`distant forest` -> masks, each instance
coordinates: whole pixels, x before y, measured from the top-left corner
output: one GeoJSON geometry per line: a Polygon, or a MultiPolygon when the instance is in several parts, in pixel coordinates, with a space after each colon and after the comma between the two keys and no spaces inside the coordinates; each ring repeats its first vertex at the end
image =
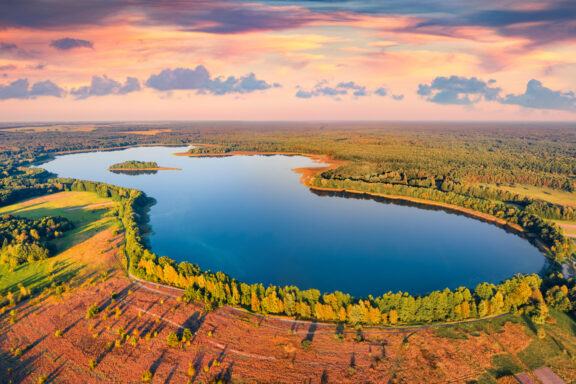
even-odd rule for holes
{"type": "Polygon", "coordinates": [[[499,186],[530,186],[571,193],[576,190],[576,126],[572,124],[518,124],[411,123],[182,123],[149,124],[96,124],[96,130],[85,132],[24,132],[0,130],[0,205],[6,205],[29,197],[64,190],[90,190],[120,202],[117,215],[123,223],[126,239],[125,250],[127,266],[135,276],[184,288],[187,298],[206,302],[210,306],[226,305],[239,306],[258,313],[277,313],[302,318],[349,323],[353,325],[408,324],[473,318],[509,312],[526,313],[538,324],[546,319],[547,305],[569,312],[576,304],[576,282],[561,274],[561,263],[574,259],[575,246],[551,220],[576,220],[576,209],[568,204],[560,204],[502,190],[499,186]],[[146,247],[140,230],[148,198],[140,192],[102,184],[60,179],[41,169],[29,167],[61,152],[110,149],[147,144],[185,145],[206,144],[190,150],[197,155],[246,151],[311,153],[331,156],[346,163],[339,168],[325,171],[311,181],[312,186],[410,197],[450,204],[495,216],[530,233],[545,249],[552,266],[540,277],[532,275],[514,277],[497,285],[485,283],[475,287],[433,292],[427,295],[413,296],[403,293],[390,293],[377,297],[355,298],[341,292],[323,293],[316,290],[302,291],[295,287],[264,287],[259,284],[246,285],[220,272],[201,271],[196,264],[184,262],[178,264],[167,258],[157,256],[146,247]],[[128,133],[150,129],[170,129],[157,135],[141,135],[128,133]]]}

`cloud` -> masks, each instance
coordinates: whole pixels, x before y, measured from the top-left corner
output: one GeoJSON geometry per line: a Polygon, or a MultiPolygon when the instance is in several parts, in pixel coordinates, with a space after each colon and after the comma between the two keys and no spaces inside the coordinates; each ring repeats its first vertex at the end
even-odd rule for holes
{"type": "Polygon", "coordinates": [[[342,89],[347,89],[353,91],[352,95],[357,97],[366,96],[367,96],[366,86],[361,86],[352,81],[348,81],[350,82],[343,82],[339,83],[336,87],[342,89]]]}
{"type": "Polygon", "coordinates": [[[139,91],[141,90],[140,83],[138,79],[131,77],[127,77],[125,83],[123,84],[113,79],[109,78],[105,75],[101,76],[93,76],[90,86],[85,86],[73,89],[70,93],[77,99],[85,99],[94,96],[121,95],[139,91]]]}
{"type": "Polygon", "coordinates": [[[467,25],[475,25],[495,28],[501,36],[522,37],[531,40],[533,45],[537,45],[576,39],[576,26],[573,21],[576,17],[576,3],[573,1],[549,1],[545,6],[532,9],[500,9],[481,11],[473,14],[465,20],[467,25]]]}
{"type": "Polygon", "coordinates": [[[31,88],[28,79],[19,79],[7,85],[0,85],[0,100],[15,99],[30,99],[42,96],[64,97],[65,91],[53,82],[48,80],[46,81],[34,83],[31,88]]]}
{"type": "Polygon", "coordinates": [[[452,27],[480,27],[492,29],[500,36],[522,38],[529,41],[528,45],[529,49],[535,46],[566,41],[576,41],[576,26],[574,22],[576,15],[576,2],[567,0],[529,1],[513,1],[503,4],[490,4],[482,6],[482,2],[477,4],[481,6],[470,5],[459,10],[454,14],[448,14],[426,15],[417,25],[410,27],[407,31],[426,33],[441,35],[452,27]]]}
{"type": "Polygon", "coordinates": [[[0,66],[0,71],[9,71],[17,69],[17,67],[16,66],[12,64],[7,64],[9,65],[4,65],[0,66]]]}
{"type": "MultiPolygon", "coordinates": [[[[16,44],[4,42],[0,42],[0,58],[7,57],[13,59],[29,59],[35,56],[37,54],[34,52],[23,49],[16,44]]],[[[3,27],[0,22],[0,31],[3,27]]]]}
{"type": "Polygon", "coordinates": [[[66,27],[82,25],[102,25],[105,21],[126,8],[128,4],[125,0],[108,0],[103,2],[60,0],[56,1],[34,0],[4,0],[0,2],[0,24],[3,28],[12,27],[44,28],[55,27],[66,27]]]}
{"type": "Polygon", "coordinates": [[[458,27],[477,27],[488,28],[501,35],[528,39],[533,45],[576,40],[574,22],[576,11],[576,2],[569,0],[510,0],[503,2],[492,0],[481,2],[466,2],[455,0],[406,0],[394,2],[388,1],[316,0],[261,0],[254,2],[231,0],[194,0],[192,7],[190,1],[175,0],[151,1],[115,0],[89,1],[55,0],[1,0],[0,5],[0,25],[4,28],[72,28],[80,26],[106,26],[118,21],[147,26],[172,26],[184,31],[202,32],[218,34],[230,34],[293,29],[320,23],[328,24],[354,22],[361,18],[387,16],[409,19],[415,22],[395,32],[440,35],[459,35],[458,27]]]}
{"type": "Polygon", "coordinates": [[[66,92],[61,88],[50,80],[48,80],[41,82],[36,82],[32,87],[30,91],[30,97],[44,96],[63,97],[66,92]]]}
{"type": "Polygon", "coordinates": [[[544,87],[540,81],[533,79],[527,83],[525,93],[516,95],[514,94],[508,94],[499,101],[503,104],[509,104],[521,106],[527,108],[553,110],[558,110],[576,112],[576,95],[572,92],[555,91],[548,88],[544,87]]]}
{"type": "Polygon", "coordinates": [[[380,87],[374,91],[374,94],[384,97],[387,96],[388,92],[386,88],[382,87],[380,87]]]}
{"type": "Polygon", "coordinates": [[[492,79],[487,82],[480,80],[474,77],[470,78],[455,76],[449,77],[436,77],[431,84],[419,84],[417,94],[424,97],[430,102],[440,104],[471,105],[483,100],[490,101],[496,100],[501,92],[501,88],[491,86],[496,82],[492,79]]]}
{"type": "Polygon", "coordinates": [[[295,96],[299,98],[308,99],[313,98],[311,97],[326,96],[333,97],[337,99],[341,96],[351,95],[355,97],[359,97],[368,96],[368,92],[365,86],[359,85],[352,81],[339,83],[335,86],[330,86],[327,81],[321,81],[316,84],[314,88],[310,90],[299,89],[295,96]]]}
{"type": "Polygon", "coordinates": [[[215,95],[236,94],[245,94],[269,89],[275,87],[281,87],[278,83],[271,84],[263,80],[257,79],[254,73],[237,78],[233,76],[212,78],[208,70],[204,66],[200,65],[193,69],[185,68],[165,69],[158,74],[151,75],[146,82],[146,86],[159,91],[186,90],[195,90],[200,94],[211,94],[215,95]]]}
{"type": "Polygon", "coordinates": [[[140,81],[136,78],[132,77],[127,77],[125,83],[122,85],[118,91],[118,94],[122,94],[121,95],[140,91],[141,89],[140,81]]]}
{"type": "Polygon", "coordinates": [[[50,46],[59,50],[69,50],[77,48],[89,48],[93,49],[93,42],[85,40],[66,37],[61,39],[53,40],[50,44],[50,46]]]}
{"type": "Polygon", "coordinates": [[[152,74],[146,82],[146,86],[160,91],[179,90],[200,90],[209,88],[210,81],[210,74],[206,68],[200,65],[193,69],[183,68],[169,69],[165,69],[158,74],[152,74]]]}
{"type": "Polygon", "coordinates": [[[27,68],[33,70],[43,70],[47,67],[46,66],[45,64],[39,64],[35,65],[28,65],[27,68]]]}
{"type": "Polygon", "coordinates": [[[192,5],[191,1],[173,0],[163,0],[162,2],[121,0],[85,1],[59,0],[52,1],[40,0],[1,0],[0,5],[0,26],[5,27],[23,27],[39,29],[57,27],[69,27],[92,25],[101,26],[121,18],[126,15],[130,15],[134,24],[147,25],[176,26],[184,30],[226,34],[273,30],[281,30],[298,27],[320,18],[305,7],[289,4],[285,6],[220,0],[195,0],[192,5]]]}
{"type": "Polygon", "coordinates": [[[404,99],[404,95],[402,94],[398,94],[400,95],[392,95],[392,98],[397,101],[402,101],[404,99]]]}
{"type": "Polygon", "coordinates": [[[366,86],[358,84],[353,81],[343,82],[338,83],[336,86],[332,86],[325,80],[317,83],[312,89],[306,90],[298,86],[298,90],[295,96],[299,98],[308,99],[313,97],[326,96],[334,98],[339,101],[341,96],[352,96],[356,98],[374,95],[384,97],[388,95],[388,91],[385,87],[380,87],[372,91],[366,86]]]}
{"type": "Polygon", "coordinates": [[[247,2],[221,1],[195,1],[193,8],[188,4],[172,0],[168,0],[163,7],[149,7],[144,10],[146,24],[165,25],[176,25],[187,31],[204,32],[218,34],[233,34],[260,31],[275,31],[296,28],[316,20],[320,17],[315,15],[306,8],[292,5],[288,6],[268,5],[247,2]]]}
{"type": "Polygon", "coordinates": [[[0,100],[13,99],[29,99],[29,83],[27,79],[19,79],[7,85],[0,85],[0,100]]]}
{"type": "Polygon", "coordinates": [[[18,47],[16,44],[10,43],[0,42],[0,51],[5,51],[3,52],[9,51],[13,51],[19,48],[18,47]]]}

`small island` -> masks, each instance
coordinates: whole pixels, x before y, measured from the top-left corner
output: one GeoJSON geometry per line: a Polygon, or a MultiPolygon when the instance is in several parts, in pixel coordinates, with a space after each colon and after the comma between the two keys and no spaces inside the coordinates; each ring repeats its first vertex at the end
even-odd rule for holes
{"type": "Polygon", "coordinates": [[[108,169],[110,171],[147,171],[170,170],[182,170],[179,168],[175,168],[161,167],[155,162],[139,161],[133,160],[129,160],[131,161],[126,161],[119,163],[111,165],[108,169]]]}

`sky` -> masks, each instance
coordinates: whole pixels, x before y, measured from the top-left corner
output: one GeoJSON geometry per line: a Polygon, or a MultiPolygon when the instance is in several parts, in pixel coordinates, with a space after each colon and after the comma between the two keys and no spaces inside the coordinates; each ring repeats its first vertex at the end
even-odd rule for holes
{"type": "Polygon", "coordinates": [[[0,0],[0,121],[222,120],[472,120],[572,121],[576,120],[576,4],[574,0],[495,0],[473,1],[449,0],[256,0],[248,2],[233,0],[0,0]]]}

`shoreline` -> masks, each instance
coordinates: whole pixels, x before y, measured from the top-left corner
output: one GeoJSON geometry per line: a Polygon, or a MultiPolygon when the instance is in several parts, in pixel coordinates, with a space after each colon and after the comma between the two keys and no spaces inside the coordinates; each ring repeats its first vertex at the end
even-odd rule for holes
{"type": "Polygon", "coordinates": [[[53,152],[46,153],[49,155],[60,155],[77,153],[94,152],[99,152],[119,150],[132,148],[139,147],[158,146],[163,147],[181,147],[193,145],[194,144],[173,144],[151,143],[144,143],[138,144],[121,146],[102,148],[89,148],[74,150],[53,152]]]}

